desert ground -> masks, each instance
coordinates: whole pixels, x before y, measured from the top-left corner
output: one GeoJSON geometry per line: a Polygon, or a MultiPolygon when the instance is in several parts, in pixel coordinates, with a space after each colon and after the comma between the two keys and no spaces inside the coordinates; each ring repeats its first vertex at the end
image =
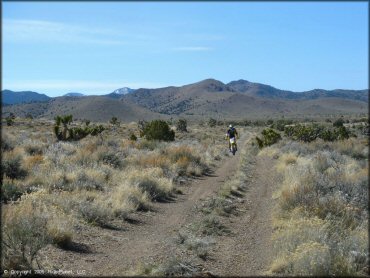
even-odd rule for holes
{"type": "Polygon", "coordinates": [[[73,276],[216,276],[312,275],[317,276],[333,275],[362,276],[368,274],[368,119],[346,119],[297,122],[284,119],[277,120],[233,121],[238,133],[238,150],[234,156],[229,151],[225,135],[229,121],[219,122],[214,120],[186,123],[186,128],[179,126],[178,120],[167,120],[168,127],[175,132],[174,140],[155,140],[143,131],[143,122],[120,123],[116,121],[104,122],[91,122],[71,121],[70,127],[94,127],[101,125],[104,130],[77,138],[61,139],[63,134],[56,135],[55,120],[15,118],[9,125],[3,120],[2,128],[2,267],[6,276],[12,271],[31,271],[38,274],[61,274],[73,276]]]}

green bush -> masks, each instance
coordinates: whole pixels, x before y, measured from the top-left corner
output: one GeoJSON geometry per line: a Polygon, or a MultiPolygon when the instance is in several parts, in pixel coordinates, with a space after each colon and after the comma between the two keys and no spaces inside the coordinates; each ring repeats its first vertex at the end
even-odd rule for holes
{"type": "Polygon", "coordinates": [[[118,118],[116,117],[112,117],[110,121],[111,124],[114,125],[118,125],[119,123],[118,118]]]}
{"type": "Polygon", "coordinates": [[[1,187],[1,201],[6,203],[9,201],[14,201],[20,198],[20,197],[23,193],[22,190],[12,183],[3,183],[1,187]]]}
{"type": "Polygon", "coordinates": [[[131,133],[130,138],[131,141],[137,141],[137,136],[133,133],[131,133]]]}
{"type": "Polygon", "coordinates": [[[284,131],[284,129],[286,125],[290,125],[293,124],[293,120],[281,119],[279,120],[278,120],[274,123],[273,127],[278,130],[280,131],[284,131]]]}
{"type": "Polygon", "coordinates": [[[294,140],[306,142],[311,142],[319,138],[323,139],[325,141],[333,141],[347,139],[350,137],[350,133],[343,125],[338,128],[331,129],[323,126],[314,124],[315,125],[305,126],[300,125],[285,127],[284,130],[286,136],[291,138],[294,140]]]}
{"type": "Polygon", "coordinates": [[[344,122],[343,118],[340,118],[336,120],[333,124],[334,127],[342,127],[344,123],[344,122]]]}
{"type": "Polygon", "coordinates": [[[145,136],[147,140],[157,140],[170,141],[174,141],[175,135],[175,131],[171,130],[169,126],[165,121],[161,120],[154,120],[149,123],[145,125],[145,127],[143,131],[143,135],[145,136]]]}
{"type": "Polygon", "coordinates": [[[184,119],[179,119],[176,124],[176,129],[181,132],[187,132],[187,121],[184,119]]]}
{"type": "Polygon", "coordinates": [[[268,128],[269,129],[264,129],[262,132],[262,139],[261,139],[258,137],[256,137],[257,145],[258,143],[259,148],[261,148],[265,146],[269,146],[276,143],[277,142],[281,139],[281,135],[272,129],[268,128]]]}

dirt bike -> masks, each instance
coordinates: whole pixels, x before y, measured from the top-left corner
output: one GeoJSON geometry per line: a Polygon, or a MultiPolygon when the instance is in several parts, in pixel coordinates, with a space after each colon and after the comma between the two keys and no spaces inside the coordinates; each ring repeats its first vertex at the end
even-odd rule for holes
{"type": "Polygon", "coordinates": [[[237,151],[236,140],[235,138],[231,138],[229,139],[230,141],[230,149],[233,155],[235,155],[236,151],[237,151]]]}

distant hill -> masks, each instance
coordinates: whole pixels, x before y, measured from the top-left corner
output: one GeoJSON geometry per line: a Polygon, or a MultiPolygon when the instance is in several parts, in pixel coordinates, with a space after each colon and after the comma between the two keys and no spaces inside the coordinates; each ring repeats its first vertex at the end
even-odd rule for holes
{"type": "Polygon", "coordinates": [[[151,111],[143,107],[137,106],[137,105],[126,100],[117,100],[103,96],[68,97],[59,97],[51,99],[49,102],[29,103],[3,107],[3,115],[7,115],[11,112],[20,117],[24,117],[29,113],[35,118],[45,118],[52,119],[57,115],[72,114],[74,119],[88,119],[94,121],[109,121],[113,116],[117,117],[120,121],[125,122],[135,121],[139,119],[149,120],[155,118],[161,118],[165,119],[169,117],[151,111]]]}
{"type": "Polygon", "coordinates": [[[131,91],[126,88],[122,88],[104,96],[89,96],[81,97],[67,96],[52,98],[48,102],[21,104],[3,107],[3,114],[12,112],[19,116],[29,113],[35,117],[42,117],[51,118],[59,114],[73,114],[75,118],[88,119],[95,121],[107,121],[113,116],[117,117],[122,121],[133,121],[141,119],[168,118],[184,117],[191,119],[205,119],[212,117],[219,119],[245,119],[275,117],[314,117],[323,115],[368,114],[368,90],[326,90],[318,89],[302,92],[294,92],[275,88],[271,86],[242,80],[234,81],[226,84],[214,79],[207,79],[202,81],[178,87],[173,86],[154,89],[147,89],[143,88],[131,91]]]}
{"type": "Polygon", "coordinates": [[[331,106],[333,102],[340,103],[335,99],[347,100],[351,111],[355,111],[357,106],[362,113],[367,106],[368,100],[368,90],[362,90],[358,91],[350,90],[336,90],[332,91],[320,90],[314,90],[306,92],[295,92],[280,90],[268,85],[249,82],[245,80],[234,81],[226,84],[214,79],[207,79],[202,81],[180,87],[169,87],[154,89],[139,89],[132,93],[123,97],[137,104],[156,112],[172,115],[216,115],[220,113],[224,115],[236,116],[243,113],[254,114],[280,114],[285,113],[292,114],[296,114],[306,110],[306,105],[311,103],[307,101],[320,99],[323,100],[316,105],[311,106],[312,113],[341,113],[345,107],[345,103],[341,102],[340,108],[331,106]]]}
{"type": "Polygon", "coordinates": [[[42,101],[41,102],[50,100],[51,98],[45,95],[30,91],[21,91],[17,92],[9,90],[3,90],[2,93],[2,105],[17,104],[21,103],[38,102],[42,101]]]}
{"type": "Polygon", "coordinates": [[[62,96],[80,97],[86,96],[84,94],[76,92],[71,92],[69,93],[68,93],[62,96]]]}
{"type": "Polygon", "coordinates": [[[233,81],[227,84],[227,87],[234,91],[244,93],[250,95],[268,98],[296,99],[314,99],[330,97],[344,98],[348,99],[364,101],[368,101],[368,90],[342,90],[344,89],[330,90],[316,89],[308,91],[300,92],[295,92],[284,90],[277,89],[271,86],[258,83],[254,83],[244,80],[239,80],[237,81],[233,81]]]}

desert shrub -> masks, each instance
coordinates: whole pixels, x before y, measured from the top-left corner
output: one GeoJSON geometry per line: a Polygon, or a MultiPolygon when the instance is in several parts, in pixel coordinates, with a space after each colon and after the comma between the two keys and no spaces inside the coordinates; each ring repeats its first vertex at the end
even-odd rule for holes
{"type": "Polygon", "coordinates": [[[1,150],[4,151],[10,151],[14,149],[14,140],[11,139],[15,139],[10,137],[6,134],[4,133],[2,134],[1,143],[1,150]]]}
{"type": "Polygon", "coordinates": [[[72,186],[79,189],[92,190],[98,190],[102,191],[104,187],[104,185],[107,181],[107,175],[101,171],[100,171],[93,169],[86,169],[88,170],[83,169],[83,170],[76,173],[76,176],[72,182],[74,183],[70,186],[72,186]]]}
{"type": "Polygon", "coordinates": [[[5,119],[7,124],[7,126],[12,126],[14,123],[15,115],[12,113],[10,113],[9,116],[8,115],[5,119]]]}
{"type": "MultiPolygon", "coordinates": [[[[304,150],[298,152],[298,148],[294,147],[294,151],[298,156],[293,164],[288,164],[283,168],[284,178],[281,188],[277,193],[280,209],[279,213],[275,217],[274,247],[276,254],[276,258],[271,268],[272,272],[284,275],[317,275],[321,276],[336,275],[352,276],[365,274],[367,259],[367,244],[368,190],[367,164],[357,160],[334,150],[347,150],[353,146],[349,143],[355,139],[351,139],[347,142],[329,142],[322,146],[323,142],[306,144],[304,150]]],[[[288,150],[281,147],[281,153],[288,150]]],[[[278,159],[283,160],[284,154],[278,159]]],[[[289,149],[293,150],[291,143],[289,149]]]]}
{"type": "Polygon", "coordinates": [[[30,142],[24,146],[25,151],[30,155],[41,155],[43,152],[43,145],[34,141],[32,141],[30,142]]]}
{"type": "Polygon", "coordinates": [[[173,162],[178,162],[179,160],[183,160],[184,158],[189,161],[195,161],[193,162],[199,163],[200,161],[200,157],[195,155],[194,156],[194,152],[190,147],[186,146],[178,146],[180,147],[175,147],[167,149],[165,153],[168,155],[169,159],[173,162]]]}
{"type": "Polygon", "coordinates": [[[137,141],[137,136],[133,133],[131,133],[130,136],[130,140],[133,141],[137,141]]]}
{"type": "Polygon", "coordinates": [[[230,234],[230,230],[224,225],[223,225],[218,217],[212,214],[205,216],[204,218],[201,222],[201,223],[195,225],[195,229],[199,230],[200,233],[204,235],[219,235],[230,234]]]}
{"type": "Polygon", "coordinates": [[[98,126],[93,126],[91,127],[90,125],[89,130],[89,134],[93,136],[95,136],[103,132],[105,129],[103,125],[96,125],[98,126]]]}
{"type": "Polygon", "coordinates": [[[341,118],[337,119],[337,120],[333,122],[333,126],[336,127],[343,127],[344,122],[343,118],[341,118]]]}
{"type": "Polygon", "coordinates": [[[110,121],[111,124],[114,125],[118,125],[119,123],[118,118],[116,117],[112,117],[110,121]]]}
{"type": "Polygon", "coordinates": [[[350,136],[350,134],[348,130],[343,126],[339,127],[336,131],[337,135],[337,139],[339,140],[348,139],[350,136]]]}
{"type": "Polygon", "coordinates": [[[211,245],[215,243],[215,242],[212,238],[208,237],[200,237],[188,236],[184,234],[179,233],[180,243],[185,245],[187,249],[192,251],[199,257],[204,260],[208,259],[209,253],[209,248],[211,245]]]}
{"type": "Polygon", "coordinates": [[[290,125],[293,124],[293,120],[283,119],[279,119],[281,120],[277,120],[273,125],[274,128],[280,131],[284,131],[284,129],[286,125],[290,125]]]}
{"type": "Polygon", "coordinates": [[[109,226],[110,221],[114,220],[114,214],[112,208],[109,207],[107,203],[100,200],[93,196],[87,196],[87,198],[79,203],[78,208],[78,212],[81,217],[87,222],[91,224],[96,225],[103,227],[109,226]]]}
{"type": "Polygon", "coordinates": [[[52,241],[48,233],[47,225],[48,221],[47,215],[44,211],[37,208],[30,202],[26,202],[21,205],[13,205],[4,212],[3,232],[2,265],[5,269],[31,269],[35,267],[33,263],[40,249],[42,248],[52,241]]]}
{"type": "Polygon", "coordinates": [[[22,168],[21,163],[22,158],[18,155],[15,155],[17,156],[3,158],[2,165],[2,172],[8,177],[13,180],[16,179],[22,179],[26,177],[27,175],[27,171],[22,168]]]}
{"type": "Polygon", "coordinates": [[[137,146],[138,149],[142,149],[153,150],[159,147],[160,143],[159,141],[155,140],[147,140],[145,139],[138,142],[137,146]]]}
{"type": "Polygon", "coordinates": [[[131,186],[126,182],[120,182],[114,189],[109,200],[112,205],[114,211],[114,215],[121,218],[125,219],[131,211],[147,211],[150,207],[150,198],[148,194],[140,189],[136,187],[131,186]]]}
{"type": "Polygon", "coordinates": [[[286,126],[284,130],[286,136],[291,138],[294,140],[306,142],[306,143],[311,142],[319,138],[325,141],[331,141],[347,139],[350,137],[350,132],[343,126],[338,127],[333,129],[327,128],[321,125],[314,124],[309,126],[298,125],[292,126],[286,126]]]}
{"type": "Polygon", "coordinates": [[[33,118],[32,114],[28,113],[27,113],[25,117],[27,119],[28,119],[32,120],[33,118]]]}
{"type": "Polygon", "coordinates": [[[273,130],[274,129],[267,128],[269,129],[264,129],[262,132],[262,139],[261,139],[258,137],[256,137],[256,140],[259,147],[261,148],[265,146],[269,146],[276,143],[277,142],[281,139],[281,135],[273,130]]]}
{"type": "Polygon", "coordinates": [[[180,146],[178,147],[174,147],[167,149],[164,153],[174,165],[176,169],[177,174],[180,176],[188,175],[193,176],[200,176],[206,172],[208,168],[206,164],[202,162],[200,156],[194,154],[195,150],[187,146],[180,146]]]}
{"type": "Polygon", "coordinates": [[[158,266],[152,266],[146,267],[140,272],[147,275],[149,274],[154,276],[163,277],[169,277],[167,276],[178,277],[183,276],[187,277],[200,276],[202,272],[202,270],[199,266],[192,262],[188,260],[185,261],[178,258],[174,258],[158,266]]]}
{"type": "Polygon", "coordinates": [[[144,132],[145,128],[148,123],[147,121],[143,120],[139,120],[138,123],[138,125],[140,137],[143,137],[144,136],[144,132]]]}
{"type": "Polygon", "coordinates": [[[211,127],[215,127],[217,123],[217,120],[213,118],[210,118],[208,121],[208,125],[211,127]]]}
{"type": "Polygon", "coordinates": [[[181,132],[187,132],[187,121],[184,119],[179,119],[176,124],[176,129],[181,132]]]}
{"type": "Polygon", "coordinates": [[[294,126],[288,127],[285,129],[285,133],[287,136],[291,136],[294,140],[306,142],[310,142],[315,140],[319,136],[320,130],[316,127],[318,126],[310,126],[296,125],[294,126]]]}
{"type": "Polygon", "coordinates": [[[163,176],[163,171],[159,168],[154,168],[150,169],[146,169],[145,171],[134,170],[130,171],[126,174],[127,176],[126,180],[129,186],[135,187],[139,189],[144,193],[148,194],[148,197],[153,201],[161,201],[165,200],[170,196],[173,189],[173,185],[171,181],[163,176]]]}
{"type": "Polygon", "coordinates": [[[20,198],[20,197],[23,193],[23,190],[13,183],[9,182],[4,182],[1,187],[1,201],[6,203],[10,201],[14,201],[20,198]]]}
{"type": "Polygon", "coordinates": [[[110,152],[105,153],[105,152],[99,154],[99,161],[101,161],[105,164],[112,166],[114,168],[120,168],[123,166],[123,162],[122,161],[117,155],[117,154],[110,152]]]}
{"type": "Polygon", "coordinates": [[[169,126],[165,121],[161,120],[153,120],[145,126],[143,133],[143,134],[147,140],[157,140],[170,141],[174,141],[175,135],[175,131],[171,130],[169,126]]]}
{"type": "Polygon", "coordinates": [[[82,122],[86,125],[84,126],[90,126],[88,125],[92,122],[90,120],[86,119],[85,118],[82,122]]]}

